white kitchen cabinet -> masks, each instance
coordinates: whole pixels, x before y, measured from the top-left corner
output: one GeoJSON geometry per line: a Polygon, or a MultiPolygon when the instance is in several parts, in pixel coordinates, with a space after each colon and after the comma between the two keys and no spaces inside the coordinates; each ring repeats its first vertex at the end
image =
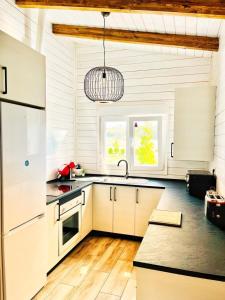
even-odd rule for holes
{"type": "Polygon", "coordinates": [[[21,42],[11,37],[2,31],[0,31],[0,98],[41,107],[45,107],[46,89],[45,57],[36,51],[27,46],[21,42]]]}
{"type": "Polygon", "coordinates": [[[112,186],[101,184],[95,184],[93,187],[93,229],[96,230],[108,232],[112,232],[113,215],[113,211],[112,190],[112,186]]]}
{"type": "Polygon", "coordinates": [[[214,137],[214,125],[215,103],[216,88],[212,86],[206,86],[202,87],[195,87],[181,88],[176,90],[174,120],[174,145],[172,145],[171,154],[172,157],[177,160],[206,161],[211,161],[213,157],[214,137]]]}
{"type": "Polygon", "coordinates": [[[4,237],[3,247],[4,255],[4,276],[5,280],[4,285],[4,290],[5,300],[26,300],[30,299],[45,285],[47,280],[46,271],[46,260],[47,256],[46,249],[46,219],[45,214],[22,225],[11,231],[4,237]],[[28,238],[28,242],[26,242],[28,238]]]}
{"type": "Polygon", "coordinates": [[[59,260],[59,249],[58,245],[59,237],[58,217],[59,209],[58,201],[52,203],[47,206],[48,234],[48,267],[47,271],[51,270],[58,262],[59,260]]]}
{"type": "Polygon", "coordinates": [[[117,233],[121,234],[132,235],[143,237],[148,226],[148,222],[152,211],[156,208],[161,196],[163,192],[163,189],[146,188],[129,186],[113,185],[112,186],[101,184],[95,184],[93,187],[93,229],[101,231],[117,233]]]}
{"type": "Polygon", "coordinates": [[[81,237],[82,239],[89,234],[92,230],[92,186],[88,186],[82,190],[83,199],[82,202],[82,216],[81,233],[81,237]]]}
{"type": "Polygon", "coordinates": [[[135,188],[136,192],[136,198],[135,219],[135,234],[133,235],[143,237],[148,227],[148,222],[151,214],[158,204],[161,196],[163,192],[163,189],[147,188],[137,187],[139,188],[135,188]]]}
{"type": "Polygon", "coordinates": [[[135,197],[136,189],[132,187],[122,186],[114,186],[113,189],[113,232],[116,233],[130,235],[134,235],[135,221],[135,197]]]}

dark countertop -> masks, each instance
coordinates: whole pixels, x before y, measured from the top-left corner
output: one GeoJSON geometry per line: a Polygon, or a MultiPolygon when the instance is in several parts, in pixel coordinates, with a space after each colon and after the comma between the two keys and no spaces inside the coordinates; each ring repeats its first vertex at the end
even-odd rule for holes
{"type": "Polygon", "coordinates": [[[158,209],[173,211],[181,211],[183,216],[181,228],[150,224],[134,260],[134,266],[174,273],[203,278],[216,280],[225,281],[225,232],[208,221],[204,214],[204,201],[189,195],[186,191],[184,182],[169,182],[159,202],[158,209]]]}
{"type": "Polygon", "coordinates": [[[72,189],[68,192],[57,197],[47,196],[47,205],[58,200],[72,192],[80,190],[93,183],[102,184],[109,184],[139,186],[153,188],[165,188],[157,208],[162,210],[177,211],[182,211],[182,228],[151,224],[148,228],[133,263],[135,266],[191,276],[215,280],[225,281],[225,231],[223,231],[208,221],[204,215],[204,201],[189,195],[186,191],[186,186],[184,181],[159,179],[148,179],[145,183],[137,184],[112,183],[99,181],[97,177],[88,177],[88,181],[60,182],[55,182],[55,184],[67,184],[72,185],[72,189]]]}
{"type": "MultiPolygon", "coordinates": [[[[85,176],[87,177],[79,179],[79,178],[75,181],[52,181],[47,183],[47,195],[46,204],[48,205],[56,201],[57,201],[66,195],[70,195],[69,194],[80,190],[91,184],[95,183],[96,184],[114,185],[131,186],[137,187],[154,188],[158,188],[163,189],[165,188],[165,184],[163,184],[163,180],[147,179],[141,178],[137,178],[135,181],[135,178],[130,178],[125,182],[117,181],[117,178],[121,178],[122,177],[114,176],[85,176]],[[70,191],[61,194],[56,196],[52,196],[57,193],[58,187],[63,185],[64,186],[70,186],[70,191]],[[105,177],[113,179],[111,180],[113,181],[104,181],[105,177]],[[128,181],[132,179],[132,182],[128,181]]],[[[169,180],[167,180],[167,185],[169,184],[169,180]]]]}

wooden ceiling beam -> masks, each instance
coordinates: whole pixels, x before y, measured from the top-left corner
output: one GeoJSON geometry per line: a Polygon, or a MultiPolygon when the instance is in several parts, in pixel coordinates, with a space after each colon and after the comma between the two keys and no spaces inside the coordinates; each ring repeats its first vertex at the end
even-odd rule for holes
{"type": "Polygon", "coordinates": [[[120,0],[16,0],[16,4],[21,7],[26,8],[36,8],[59,9],[91,10],[94,11],[107,11],[112,12],[114,11],[136,13],[147,13],[151,12],[160,13],[167,13],[187,15],[192,15],[196,16],[218,18],[225,18],[225,0],[156,0],[126,0],[128,1],[120,0]]]}
{"type": "MultiPolygon", "coordinates": [[[[117,42],[126,43],[131,43],[150,44],[168,46],[186,48],[191,49],[213,51],[218,51],[219,45],[219,39],[217,38],[201,36],[182,35],[170,34],[166,34],[146,32],[125,30],[117,29],[105,29],[105,36],[106,40],[117,42]]],[[[93,27],[81,26],[58,24],[52,24],[52,31],[54,34],[72,37],[79,38],[101,40],[103,39],[103,28],[93,27]]]]}

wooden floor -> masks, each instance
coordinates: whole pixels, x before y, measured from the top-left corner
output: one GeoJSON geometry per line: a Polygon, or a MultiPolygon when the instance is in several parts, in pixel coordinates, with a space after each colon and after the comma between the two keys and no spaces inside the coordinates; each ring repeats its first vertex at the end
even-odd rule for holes
{"type": "Polygon", "coordinates": [[[135,271],[132,264],[133,259],[141,242],[108,237],[88,237],[68,256],[49,274],[47,284],[34,298],[36,300],[73,300],[77,299],[82,300],[136,300],[136,284],[135,271]]]}

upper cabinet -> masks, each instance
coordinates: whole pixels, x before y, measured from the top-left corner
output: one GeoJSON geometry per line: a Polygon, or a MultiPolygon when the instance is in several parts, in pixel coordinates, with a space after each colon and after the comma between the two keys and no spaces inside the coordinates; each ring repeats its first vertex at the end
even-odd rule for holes
{"type": "Polygon", "coordinates": [[[192,87],[177,89],[176,92],[175,106],[174,121],[174,142],[171,146],[171,157],[177,160],[206,161],[211,161],[213,157],[214,137],[214,124],[215,108],[216,88],[212,86],[206,86],[202,87],[192,87]]]}
{"type": "Polygon", "coordinates": [[[0,98],[40,107],[45,107],[46,89],[45,59],[45,57],[39,53],[13,38],[1,31],[0,32],[0,98]]]}

